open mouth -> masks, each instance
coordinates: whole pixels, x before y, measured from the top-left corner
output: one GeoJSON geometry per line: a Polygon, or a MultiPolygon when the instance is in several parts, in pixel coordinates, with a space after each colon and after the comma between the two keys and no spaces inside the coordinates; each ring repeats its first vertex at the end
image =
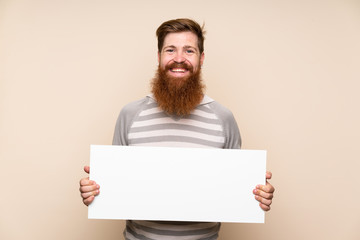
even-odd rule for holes
{"type": "Polygon", "coordinates": [[[172,62],[172,63],[166,66],[166,70],[171,74],[174,76],[183,77],[181,76],[185,75],[189,73],[192,73],[192,66],[188,64],[184,63],[180,63],[172,62]]]}
{"type": "Polygon", "coordinates": [[[170,68],[170,71],[174,73],[184,73],[188,71],[187,69],[183,68],[170,68]]]}

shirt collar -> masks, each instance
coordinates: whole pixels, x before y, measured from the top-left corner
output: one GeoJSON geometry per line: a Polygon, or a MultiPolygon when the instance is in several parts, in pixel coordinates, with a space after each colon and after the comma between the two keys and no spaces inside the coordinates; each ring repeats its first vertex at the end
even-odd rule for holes
{"type": "MultiPolygon", "coordinates": [[[[198,106],[207,104],[213,102],[214,102],[214,100],[208,96],[206,95],[205,94],[202,100],[198,106]]],[[[151,93],[146,96],[152,99],[152,100],[156,102],[156,101],[152,93],[151,93]]]]}

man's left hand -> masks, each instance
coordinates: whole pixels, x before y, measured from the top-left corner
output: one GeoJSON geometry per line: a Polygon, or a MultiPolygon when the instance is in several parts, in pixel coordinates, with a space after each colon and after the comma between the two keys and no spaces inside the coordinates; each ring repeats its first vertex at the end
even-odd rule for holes
{"type": "Polygon", "coordinates": [[[272,178],[272,173],[268,171],[266,173],[266,185],[257,185],[255,189],[253,191],[256,200],[260,202],[260,206],[264,211],[268,211],[270,210],[270,206],[272,202],[273,194],[275,190],[275,188],[267,181],[272,178]]]}

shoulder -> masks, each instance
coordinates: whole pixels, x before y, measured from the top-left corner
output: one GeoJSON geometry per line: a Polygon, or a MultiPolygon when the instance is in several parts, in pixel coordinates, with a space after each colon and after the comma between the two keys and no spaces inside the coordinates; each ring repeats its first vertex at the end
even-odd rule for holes
{"type": "Polygon", "coordinates": [[[128,136],[127,136],[131,125],[136,117],[139,113],[144,107],[148,103],[149,99],[150,98],[146,97],[139,100],[131,102],[124,106],[120,112],[120,113],[117,119],[115,129],[113,141],[114,146],[115,145],[128,145],[128,136]]]}
{"type": "Polygon", "coordinates": [[[146,105],[148,103],[149,99],[148,97],[145,97],[138,100],[131,102],[127,104],[122,108],[120,112],[120,116],[134,115],[137,112],[142,108],[142,106],[146,105]]]}
{"type": "Polygon", "coordinates": [[[230,121],[234,119],[233,113],[229,109],[218,102],[214,100],[212,102],[208,103],[208,105],[214,112],[218,117],[221,120],[225,122],[226,122],[230,121]]]}
{"type": "Polygon", "coordinates": [[[212,101],[207,103],[208,107],[211,109],[221,122],[222,124],[225,137],[225,144],[224,148],[240,148],[241,144],[241,139],[240,134],[237,123],[232,112],[229,109],[222,105],[218,102],[214,100],[212,101]]]}

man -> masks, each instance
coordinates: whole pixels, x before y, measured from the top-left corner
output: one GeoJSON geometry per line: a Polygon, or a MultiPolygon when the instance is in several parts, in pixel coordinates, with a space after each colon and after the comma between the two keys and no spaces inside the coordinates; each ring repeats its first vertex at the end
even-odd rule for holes
{"type": "MultiPolygon", "coordinates": [[[[189,19],[178,19],[165,22],[157,29],[158,47],[158,60],[159,64],[157,72],[152,82],[152,94],[142,99],[127,105],[121,111],[117,121],[113,141],[113,145],[135,145],[189,147],[240,148],[241,142],[239,131],[232,113],[227,109],[209,97],[204,94],[204,86],[201,79],[201,69],[204,59],[204,33],[199,24],[189,19]]],[[[126,239],[174,239],[178,240],[187,239],[217,239],[221,223],[145,221],[127,220],[124,235],[126,239]]],[[[268,181],[265,185],[257,185],[253,192],[261,208],[265,211],[270,210],[274,189],[268,181]]],[[[100,186],[88,178],[83,178],[80,182],[80,191],[85,205],[89,205],[99,193],[100,186]]],[[[266,172],[266,179],[271,179],[271,172],[266,172]]],[[[90,169],[87,165],[84,169],[88,174],[90,169]]]]}

